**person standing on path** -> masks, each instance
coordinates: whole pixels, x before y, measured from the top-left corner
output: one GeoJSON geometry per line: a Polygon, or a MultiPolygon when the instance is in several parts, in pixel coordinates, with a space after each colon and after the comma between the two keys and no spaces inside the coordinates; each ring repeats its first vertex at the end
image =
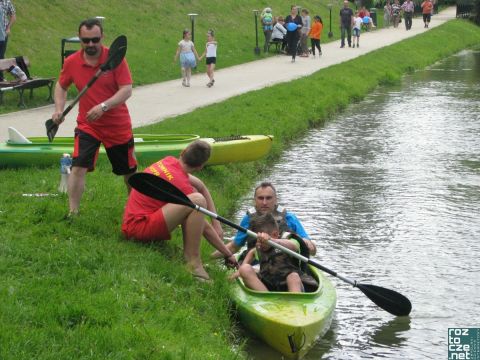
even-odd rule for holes
{"type": "Polygon", "coordinates": [[[385,5],[384,8],[384,27],[388,28],[391,25],[393,16],[392,11],[392,6],[390,2],[390,0],[387,0],[385,5]]]}
{"type": "Polygon", "coordinates": [[[424,24],[424,28],[428,28],[431,20],[431,16],[433,11],[433,4],[431,0],[424,0],[421,5],[423,18],[424,24]]]}
{"type": "Polygon", "coordinates": [[[361,26],[363,22],[362,18],[359,16],[359,12],[357,12],[354,18],[353,33],[353,48],[355,48],[355,39],[356,41],[356,47],[359,48],[359,41],[361,30],[361,26]]]}
{"type": "Polygon", "coordinates": [[[345,48],[345,36],[347,35],[348,46],[351,47],[351,38],[352,28],[354,23],[353,18],[354,20],[354,15],[352,10],[349,6],[349,1],[345,0],[343,3],[344,5],[340,12],[341,39],[341,48],[345,48]]]}
{"type": "Polygon", "coordinates": [[[402,9],[404,13],[405,26],[407,31],[411,29],[412,25],[412,21],[414,12],[414,5],[413,1],[409,0],[406,0],[402,5],[402,9]]]}
{"type": "Polygon", "coordinates": [[[186,87],[190,87],[190,81],[192,73],[192,68],[196,67],[196,61],[199,57],[197,52],[191,39],[191,34],[189,30],[185,29],[182,34],[183,36],[182,40],[178,43],[178,47],[176,53],[174,57],[174,64],[180,56],[180,61],[182,76],[182,86],[186,87]]]}
{"type": "Polygon", "coordinates": [[[303,15],[301,16],[302,20],[303,26],[301,30],[301,37],[300,41],[301,45],[301,55],[299,56],[305,57],[309,57],[308,40],[311,27],[311,19],[309,15],[309,11],[306,9],[302,9],[301,14],[303,15]]]}
{"type": "Polygon", "coordinates": [[[215,39],[213,30],[209,30],[207,33],[207,40],[206,47],[204,53],[200,56],[199,61],[206,55],[207,76],[209,77],[209,81],[206,86],[210,88],[215,84],[214,75],[214,71],[216,63],[217,51],[217,42],[215,39]]]}
{"type": "Polygon", "coordinates": [[[303,25],[302,19],[298,14],[298,9],[296,5],[291,5],[291,12],[285,19],[287,34],[286,36],[289,55],[290,53],[292,57],[292,62],[295,62],[296,57],[298,49],[299,35],[300,37],[299,31],[300,32],[303,25]]]}
{"type": "Polygon", "coordinates": [[[320,16],[316,15],[315,17],[314,15],[314,21],[310,30],[309,34],[311,42],[311,49],[313,57],[314,59],[315,57],[315,50],[317,47],[319,54],[319,58],[322,54],[320,42],[321,36],[323,29],[323,22],[320,16]]]}
{"type": "MultiPolygon", "coordinates": [[[[137,170],[137,164],[134,153],[134,144],[130,114],[125,103],[132,93],[132,79],[127,62],[124,58],[120,65],[102,75],[98,79],[80,99],[75,133],[72,169],[68,182],[69,210],[69,216],[75,215],[79,212],[80,201],[84,191],[86,172],[94,170],[100,144],[104,144],[114,174],[124,176],[125,183],[129,192],[128,178],[137,170]]],[[[59,126],[63,121],[61,116],[65,106],[67,97],[67,91],[70,85],[74,84],[79,92],[84,88],[97,72],[101,64],[105,63],[109,54],[109,49],[103,46],[102,41],[104,36],[101,22],[97,19],[88,19],[81,22],[77,31],[81,42],[81,50],[66,58],[54,91],[55,109],[51,119],[59,126]]]]}
{"type": "MultiPolygon", "coordinates": [[[[0,59],[4,59],[7,47],[8,37],[11,31],[12,26],[16,20],[16,12],[15,8],[13,4],[10,0],[0,0],[0,15],[2,18],[0,22],[2,27],[2,33],[4,33],[4,41],[0,41],[0,59]]],[[[0,81],[4,81],[3,73],[4,72],[0,71],[0,81]]]]}
{"type": "Polygon", "coordinates": [[[270,7],[266,7],[262,12],[260,17],[261,19],[265,40],[264,47],[264,52],[267,53],[268,51],[273,29],[273,24],[274,20],[273,17],[272,10],[270,7]]]}

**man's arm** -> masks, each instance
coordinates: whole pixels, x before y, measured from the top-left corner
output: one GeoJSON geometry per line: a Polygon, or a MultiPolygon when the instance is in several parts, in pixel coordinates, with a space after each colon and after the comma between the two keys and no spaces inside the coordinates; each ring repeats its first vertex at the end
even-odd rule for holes
{"type": "Polygon", "coordinates": [[[66,102],[67,96],[67,89],[65,89],[61,86],[59,82],[57,82],[55,88],[54,93],[55,111],[52,116],[52,120],[57,124],[60,124],[65,120],[63,119],[60,120],[61,115],[63,112],[66,102]]]}
{"type": "Polygon", "coordinates": [[[12,25],[16,22],[16,14],[14,13],[13,12],[10,16],[8,25],[6,29],[6,31],[7,37],[10,33],[12,25]]]}
{"type": "Polygon", "coordinates": [[[132,94],[132,84],[124,85],[119,86],[119,90],[110,98],[98,104],[92,108],[87,112],[87,121],[94,121],[98,119],[102,116],[104,112],[102,108],[102,103],[107,106],[107,111],[116,107],[121,104],[125,103],[132,94]]]}

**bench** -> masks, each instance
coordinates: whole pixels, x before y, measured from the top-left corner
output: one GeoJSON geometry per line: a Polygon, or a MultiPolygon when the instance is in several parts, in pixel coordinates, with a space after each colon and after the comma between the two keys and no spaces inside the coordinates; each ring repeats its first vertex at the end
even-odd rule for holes
{"type": "Polygon", "coordinates": [[[277,54],[280,53],[281,46],[282,44],[282,40],[280,39],[273,39],[275,40],[271,40],[268,45],[268,51],[270,50],[270,46],[274,45],[275,47],[275,51],[277,54]]]}
{"type": "MultiPolygon", "coordinates": [[[[0,105],[4,104],[3,103],[3,91],[9,91],[16,90],[19,94],[19,101],[18,106],[26,109],[25,98],[24,94],[26,90],[30,90],[30,99],[34,98],[33,97],[33,89],[47,86],[49,91],[49,95],[46,101],[53,102],[52,92],[53,90],[53,84],[56,78],[31,78],[27,69],[28,80],[24,81],[15,80],[11,81],[6,81],[0,82],[0,105]]],[[[10,58],[8,59],[0,59],[0,70],[6,74],[11,66],[19,65],[16,58],[10,58]]],[[[27,58],[23,56],[23,60],[27,68],[30,64],[27,58]]]]}

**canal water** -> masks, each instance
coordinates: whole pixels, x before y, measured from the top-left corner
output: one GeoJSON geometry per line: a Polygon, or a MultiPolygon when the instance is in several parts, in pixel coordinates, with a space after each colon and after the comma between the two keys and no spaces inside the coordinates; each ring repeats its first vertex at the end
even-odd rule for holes
{"type": "MultiPolygon", "coordinates": [[[[480,327],[480,51],[464,51],[424,70],[408,75],[397,87],[382,87],[361,102],[350,107],[323,128],[314,130],[286,153],[281,164],[276,165],[267,178],[277,186],[280,202],[299,217],[312,238],[318,241],[318,259],[326,266],[340,274],[359,281],[393,289],[407,296],[414,305],[410,317],[396,318],[377,307],[357,289],[330,276],[336,286],[338,299],[335,316],[330,330],[307,355],[305,359],[448,359],[447,330],[456,327],[480,327]]],[[[246,347],[250,359],[281,359],[280,355],[252,338],[246,347]]],[[[238,214],[239,219],[251,204],[250,193],[238,214]]]]}

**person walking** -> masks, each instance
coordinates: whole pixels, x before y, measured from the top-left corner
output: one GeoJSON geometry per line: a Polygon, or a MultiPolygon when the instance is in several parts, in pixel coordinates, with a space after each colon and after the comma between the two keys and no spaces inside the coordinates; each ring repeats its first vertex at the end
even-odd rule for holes
{"type": "MultiPolygon", "coordinates": [[[[137,164],[134,153],[134,144],[130,114],[126,105],[126,100],[132,95],[132,79],[127,62],[124,58],[121,63],[114,69],[100,76],[94,85],[80,98],[74,142],[74,148],[71,173],[68,182],[69,210],[68,217],[78,214],[81,199],[84,191],[86,172],[94,170],[100,144],[104,144],[114,174],[123,176],[129,192],[128,178],[137,170],[137,164]]],[[[74,84],[79,92],[84,88],[97,72],[100,66],[105,63],[109,55],[109,49],[102,45],[104,36],[101,22],[97,19],[88,19],[81,22],[78,29],[78,34],[82,49],[66,58],[54,91],[55,111],[52,116],[52,120],[59,125],[64,121],[62,115],[66,102],[69,85],[74,84]]]]}
{"type": "Polygon", "coordinates": [[[215,84],[214,76],[214,72],[216,64],[217,50],[217,42],[215,39],[214,30],[208,30],[207,35],[207,40],[206,47],[204,53],[200,56],[199,61],[206,55],[207,76],[209,77],[209,81],[206,86],[210,88],[215,84]]]}
{"type": "MultiPolygon", "coordinates": [[[[3,35],[4,40],[0,42],[0,59],[4,59],[5,57],[7,47],[8,37],[11,31],[11,29],[16,20],[16,12],[15,8],[13,4],[10,0],[0,0],[0,25],[3,29],[0,31],[3,35]]],[[[0,81],[4,81],[3,72],[4,71],[0,71],[0,81]]]]}
{"type": "Polygon", "coordinates": [[[392,6],[390,2],[390,0],[386,0],[386,3],[384,7],[384,27],[388,28],[391,24],[393,19],[392,6]]]}
{"type": "Polygon", "coordinates": [[[343,3],[343,7],[340,11],[340,15],[341,37],[341,48],[345,48],[345,36],[347,36],[348,47],[351,47],[351,36],[353,24],[354,15],[352,10],[349,6],[349,1],[345,0],[343,3]]]}
{"type": "Polygon", "coordinates": [[[399,5],[399,0],[394,0],[394,2],[392,5],[392,12],[393,24],[394,28],[397,28],[401,18],[401,11],[402,9],[400,3],[399,5]]]}
{"type": "Polygon", "coordinates": [[[323,22],[320,16],[316,15],[315,17],[314,15],[314,21],[310,30],[309,34],[311,42],[311,49],[313,57],[314,59],[315,57],[315,49],[318,49],[319,57],[322,55],[321,46],[320,44],[322,31],[323,31],[323,22]]]}
{"type": "Polygon", "coordinates": [[[302,19],[298,14],[298,9],[296,5],[292,5],[290,14],[285,18],[286,27],[287,31],[286,39],[287,39],[288,52],[292,57],[292,62],[295,62],[296,57],[298,49],[299,37],[299,33],[303,25],[302,19]]]}
{"type": "Polygon", "coordinates": [[[405,26],[407,31],[411,29],[414,11],[414,4],[412,0],[406,0],[401,6],[404,13],[405,26]]]}
{"type": "Polygon", "coordinates": [[[428,28],[431,20],[431,16],[433,11],[433,4],[431,0],[424,0],[421,5],[423,18],[424,26],[424,28],[428,28]]]}
{"type": "Polygon", "coordinates": [[[196,67],[196,61],[199,57],[194,45],[194,44],[191,40],[191,34],[189,30],[185,29],[182,34],[182,40],[178,44],[177,50],[174,59],[174,64],[180,56],[180,61],[182,77],[182,86],[186,87],[190,87],[190,81],[192,73],[192,68],[196,67]]]}
{"type": "MultiPolygon", "coordinates": [[[[125,238],[144,243],[169,240],[173,231],[181,225],[183,237],[183,253],[188,269],[196,279],[203,281],[210,280],[208,273],[204,269],[200,255],[200,244],[202,234],[223,256],[229,265],[237,267],[237,262],[232,253],[223,242],[223,233],[220,223],[217,219],[212,219],[212,224],[205,220],[203,214],[190,207],[161,201],[143,194],[133,189],[128,199],[125,209],[122,225],[122,231],[125,238]]],[[[201,170],[210,157],[211,147],[206,141],[196,140],[188,145],[181,153],[178,159],[169,155],[147,167],[143,172],[155,175],[169,182],[180,190],[195,204],[212,212],[216,212],[215,206],[209,190],[199,178],[195,177],[192,173],[201,170]]]]}

